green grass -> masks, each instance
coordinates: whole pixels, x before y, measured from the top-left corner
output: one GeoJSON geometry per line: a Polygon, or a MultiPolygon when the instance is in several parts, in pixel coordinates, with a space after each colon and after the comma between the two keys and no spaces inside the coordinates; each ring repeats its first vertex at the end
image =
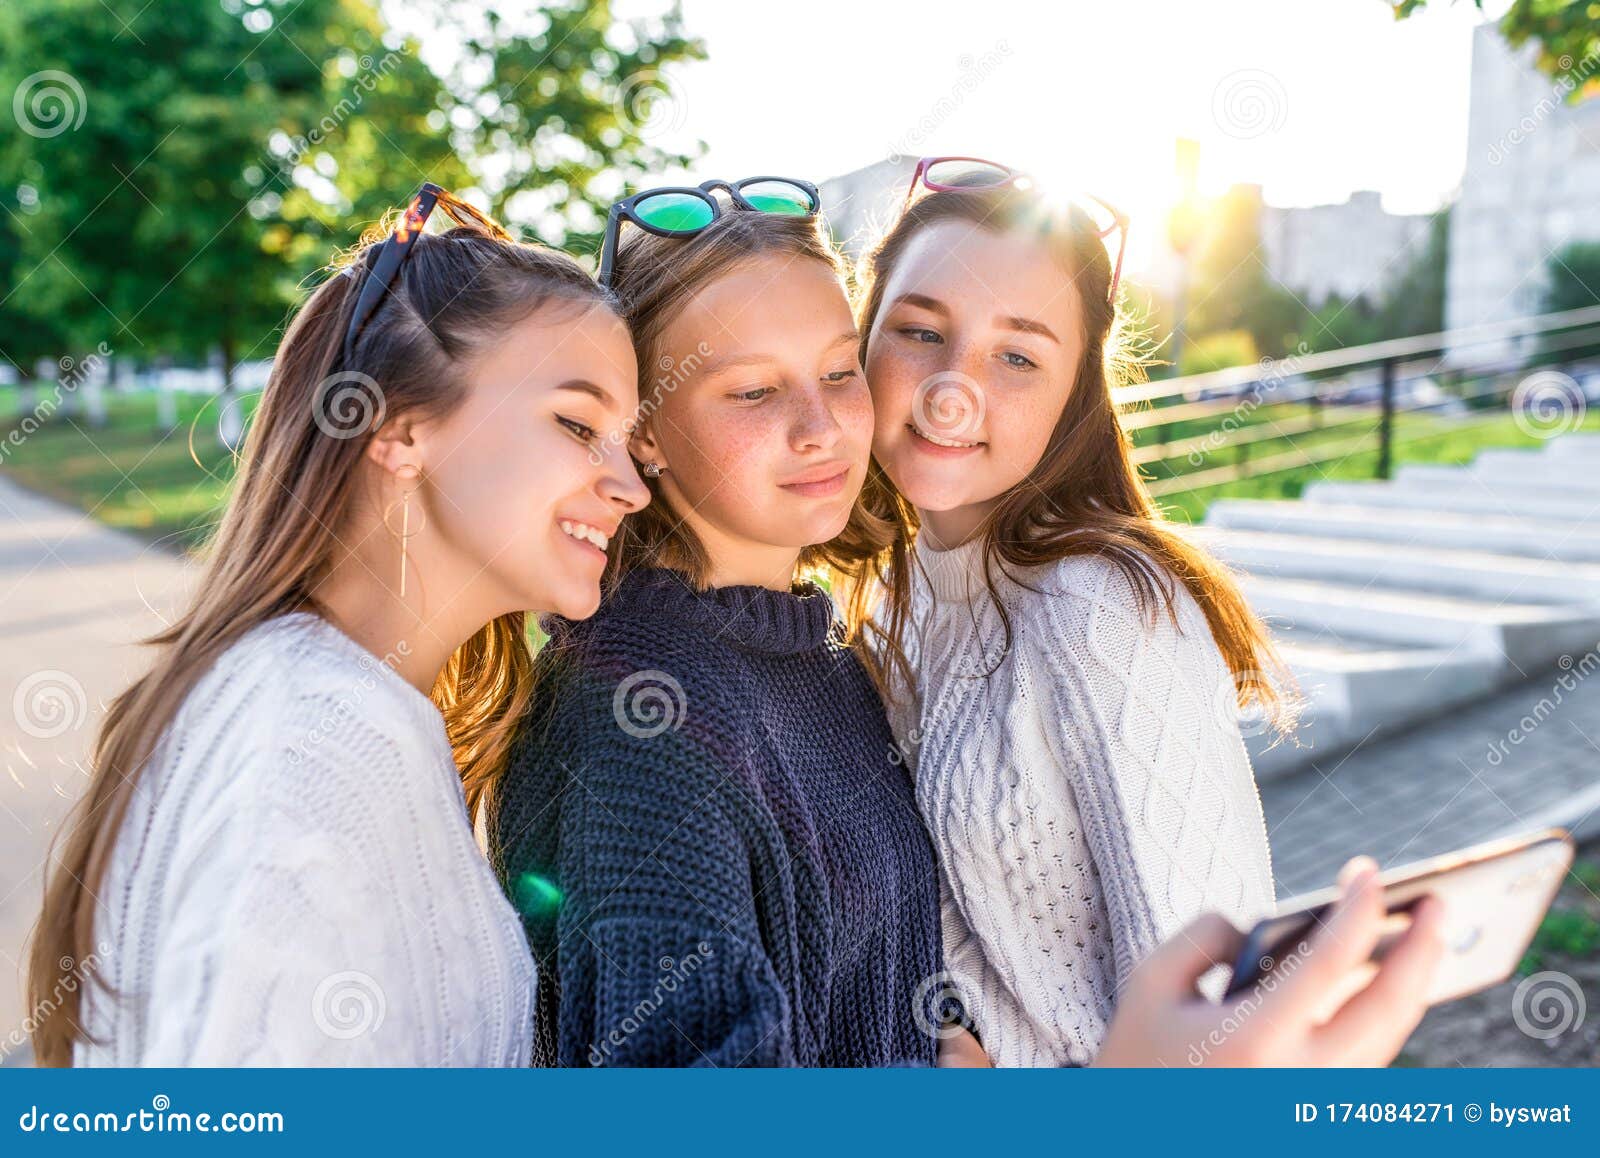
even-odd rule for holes
{"type": "MultiPolygon", "coordinates": [[[[1397,415],[1394,426],[1392,464],[1418,463],[1467,464],[1482,450],[1493,447],[1540,447],[1544,441],[1523,431],[1509,413],[1502,411],[1457,417],[1425,414],[1397,415]]],[[[1172,519],[1197,522],[1216,498],[1296,499],[1308,483],[1324,480],[1363,480],[1377,478],[1378,455],[1375,435],[1361,442],[1362,449],[1310,465],[1201,488],[1165,494],[1156,501],[1172,519]]],[[[1295,435],[1291,439],[1269,440],[1250,446],[1250,457],[1260,459],[1277,454],[1335,449],[1342,442],[1356,442],[1356,432],[1369,428],[1367,423],[1351,423],[1345,426],[1295,435]]],[[[1204,467],[1231,465],[1237,459],[1236,450],[1226,446],[1208,456],[1204,467]]],[[[1150,465],[1144,473],[1150,479],[1172,477],[1171,463],[1150,465]]],[[[1580,429],[1600,431],[1600,409],[1587,412],[1580,429]]]]}
{"type": "MultiPolygon", "coordinates": [[[[223,505],[234,469],[233,455],[217,438],[218,399],[195,395],[177,395],[177,425],[171,432],[160,429],[154,394],[107,395],[107,421],[103,427],[91,428],[84,413],[55,413],[29,434],[18,428],[16,389],[0,391],[0,470],[26,487],[81,508],[102,522],[181,549],[195,546],[205,537],[223,505]]],[[[247,395],[242,400],[248,414],[259,396],[247,395]]]]}

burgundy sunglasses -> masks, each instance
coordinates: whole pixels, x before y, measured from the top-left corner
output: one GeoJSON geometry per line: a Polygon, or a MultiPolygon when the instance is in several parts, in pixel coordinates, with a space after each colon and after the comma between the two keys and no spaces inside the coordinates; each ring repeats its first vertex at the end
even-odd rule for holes
{"type": "MultiPolygon", "coordinates": [[[[1032,183],[1028,176],[1007,166],[980,158],[961,156],[921,157],[913,174],[902,210],[910,206],[919,187],[932,191],[965,191],[1006,187],[1028,188],[1032,183]]],[[[1107,299],[1114,303],[1124,259],[1129,221],[1127,215],[1097,196],[1086,194],[1081,198],[1069,199],[1070,203],[1084,213],[1095,227],[1097,237],[1104,241],[1114,230],[1120,233],[1107,299]]]]}

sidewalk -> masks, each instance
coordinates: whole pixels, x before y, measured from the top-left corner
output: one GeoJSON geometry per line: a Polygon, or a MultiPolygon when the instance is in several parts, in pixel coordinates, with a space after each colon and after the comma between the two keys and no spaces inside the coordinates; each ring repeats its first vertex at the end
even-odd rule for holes
{"type": "Polygon", "coordinates": [[[0,1039],[0,1065],[27,1063],[9,1038],[24,1023],[22,952],[40,906],[43,859],[64,815],[83,788],[85,760],[105,704],[126,686],[144,660],[134,643],[159,628],[180,602],[187,568],[173,555],[119,532],[106,529],[78,511],[34,495],[0,475],[0,1039]]]}

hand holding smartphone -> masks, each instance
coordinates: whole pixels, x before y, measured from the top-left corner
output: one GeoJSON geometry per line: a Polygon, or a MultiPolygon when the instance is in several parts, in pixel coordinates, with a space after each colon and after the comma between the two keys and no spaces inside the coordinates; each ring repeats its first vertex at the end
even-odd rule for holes
{"type": "MultiPolygon", "coordinates": [[[[1549,830],[1488,842],[1380,873],[1389,918],[1366,973],[1354,973],[1349,988],[1359,989],[1409,922],[1407,913],[1421,896],[1432,894],[1445,904],[1444,951],[1427,996],[1430,1006],[1486,988],[1508,977],[1527,948],[1574,858],[1574,842],[1564,829],[1549,830]]],[[[1335,887],[1283,901],[1278,914],[1258,922],[1249,933],[1235,961],[1227,993],[1231,997],[1263,980],[1271,971],[1294,968],[1297,947],[1321,924],[1340,893],[1335,887]]],[[[1328,994],[1329,1008],[1337,1008],[1349,993],[1328,994]]]]}

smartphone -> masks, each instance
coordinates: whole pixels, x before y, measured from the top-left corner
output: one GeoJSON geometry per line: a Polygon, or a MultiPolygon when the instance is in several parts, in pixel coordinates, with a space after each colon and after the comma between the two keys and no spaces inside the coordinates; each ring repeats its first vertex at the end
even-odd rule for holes
{"type": "MultiPolygon", "coordinates": [[[[1364,985],[1376,970],[1376,964],[1409,925],[1408,910],[1425,894],[1434,894],[1445,903],[1444,952],[1429,992],[1430,1006],[1484,989],[1507,978],[1520,960],[1556,894],[1575,854],[1574,841],[1565,830],[1553,828],[1476,845],[1380,873],[1388,918],[1367,970],[1348,987],[1352,991],[1364,985]]],[[[1271,970],[1288,968],[1300,943],[1322,924],[1340,893],[1336,886],[1281,902],[1279,913],[1253,926],[1234,964],[1226,994],[1230,997],[1262,980],[1271,970]]],[[[1330,995],[1330,1009],[1336,1009],[1349,994],[1330,995]]]]}

